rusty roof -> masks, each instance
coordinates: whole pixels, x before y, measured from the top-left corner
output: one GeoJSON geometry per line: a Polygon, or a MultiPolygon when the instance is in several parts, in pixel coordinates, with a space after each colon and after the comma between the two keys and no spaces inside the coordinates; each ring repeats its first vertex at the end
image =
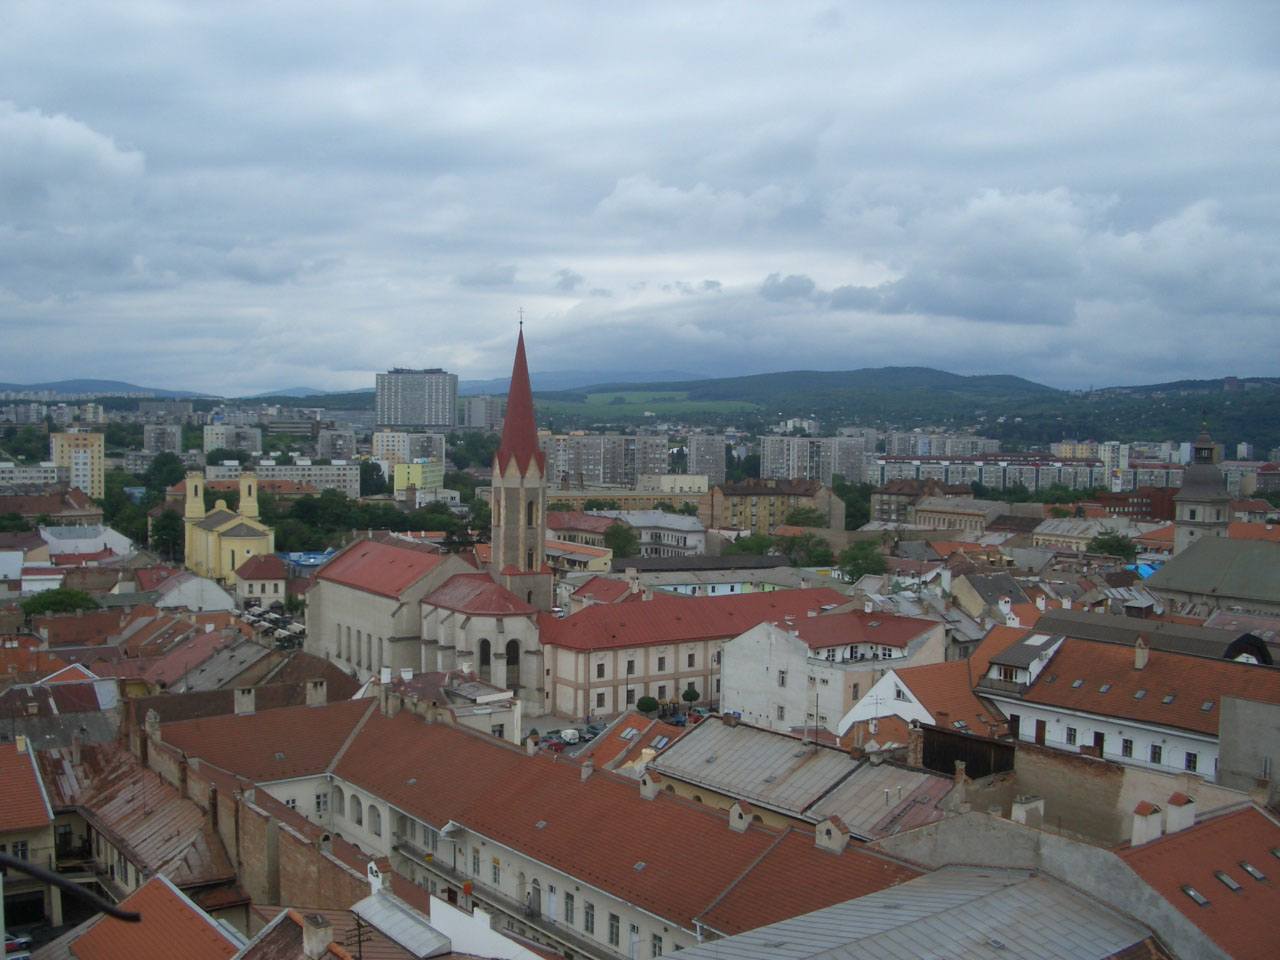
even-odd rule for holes
{"type": "Polygon", "coordinates": [[[102,915],[71,943],[72,954],[81,960],[170,960],[179,954],[184,960],[228,960],[238,952],[240,946],[210,917],[164,876],[155,876],[119,904],[122,909],[136,911],[142,915],[141,922],[131,923],[102,915]]]}
{"type": "Polygon", "coordinates": [[[528,616],[537,613],[536,609],[499,584],[487,573],[456,574],[421,600],[421,604],[478,616],[504,617],[509,616],[528,616]]]}
{"type": "Polygon", "coordinates": [[[336,583],[350,588],[395,599],[443,561],[443,555],[424,551],[405,544],[364,540],[339,553],[319,570],[315,579],[336,583]]]}

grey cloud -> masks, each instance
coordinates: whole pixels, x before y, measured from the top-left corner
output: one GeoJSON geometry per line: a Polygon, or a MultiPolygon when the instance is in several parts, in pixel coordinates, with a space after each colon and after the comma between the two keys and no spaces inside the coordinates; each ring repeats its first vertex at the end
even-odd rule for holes
{"type": "Polygon", "coordinates": [[[517,268],[515,264],[491,264],[466,273],[458,275],[454,280],[459,286],[470,287],[489,287],[508,286],[515,282],[517,268]]]}
{"type": "Polygon", "coordinates": [[[806,300],[812,298],[817,288],[815,283],[809,276],[793,274],[783,277],[778,272],[768,276],[760,287],[760,295],[767,300],[775,301],[794,300],[806,300]]]}
{"type": "Polygon", "coordinates": [[[569,269],[561,269],[554,274],[558,278],[555,287],[555,291],[562,293],[572,293],[585,282],[585,277],[569,269]]]}

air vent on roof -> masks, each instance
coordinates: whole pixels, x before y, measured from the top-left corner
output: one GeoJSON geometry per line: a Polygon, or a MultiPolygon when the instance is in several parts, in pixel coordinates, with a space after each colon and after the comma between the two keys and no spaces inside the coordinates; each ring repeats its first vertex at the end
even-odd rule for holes
{"type": "Polygon", "coordinates": [[[1147,691],[1144,689],[1138,689],[1133,695],[1134,700],[1142,700],[1146,695],[1147,691]]]}
{"type": "Polygon", "coordinates": [[[1249,863],[1241,860],[1238,865],[1249,875],[1255,879],[1261,881],[1265,880],[1266,876],[1254,866],[1249,863]]]}
{"type": "Polygon", "coordinates": [[[1214,701],[1210,700],[1206,701],[1202,704],[1201,710],[1205,712],[1211,711],[1214,706],[1214,701]]]}
{"type": "Polygon", "coordinates": [[[1224,872],[1219,870],[1214,872],[1214,876],[1227,887],[1234,892],[1241,892],[1242,886],[1224,872]]]}
{"type": "Polygon", "coordinates": [[[539,820],[535,825],[536,829],[541,829],[545,828],[546,824],[546,820],[539,820]]]}
{"type": "Polygon", "coordinates": [[[1162,700],[1162,704],[1167,705],[1173,702],[1175,698],[1175,694],[1167,694],[1162,700]]]}
{"type": "Polygon", "coordinates": [[[634,866],[634,870],[639,871],[645,869],[646,863],[642,861],[638,861],[634,866]]]}
{"type": "Polygon", "coordinates": [[[274,755],[276,760],[284,760],[284,753],[278,752],[274,755]]]}
{"type": "Polygon", "coordinates": [[[1199,906],[1204,907],[1209,906],[1209,900],[1189,885],[1182,885],[1181,890],[1199,906]]]}
{"type": "Polygon", "coordinates": [[[704,763],[712,763],[717,759],[717,755],[710,755],[705,758],[704,763]]]}
{"type": "Polygon", "coordinates": [[[1083,684],[1083,679],[1078,679],[1072,682],[1072,688],[1080,688],[1083,684]]]}

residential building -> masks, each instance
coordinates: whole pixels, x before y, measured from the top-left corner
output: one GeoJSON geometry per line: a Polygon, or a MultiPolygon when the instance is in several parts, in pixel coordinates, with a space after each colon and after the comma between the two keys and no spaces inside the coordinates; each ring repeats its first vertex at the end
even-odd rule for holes
{"type": "Polygon", "coordinates": [[[32,485],[50,485],[58,483],[58,472],[57,465],[52,461],[47,461],[31,466],[20,465],[10,461],[0,461],[0,486],[19,485],[23,486],[32,485]]]}
{"type": "Polygon", "coordinates": [[[317,458],[351,460],[358,454],[356,435],[353,430],[346,430],[322,428],[318,431],[316,442],[317,458]]]}
{"type": "Polygon", "coordinates": [[[105,496],[104,472],[105,437],[102,433],[74,431],[50,434],[50,458],[59,472],[59,478],[95,499],[101,499],[105,496]]]}
{"type": "Polygon", "coordinates": [[[1007,504],[1002,502],[954,497],[937,497],[925,496],[914,504],[913,518],[916,526],[940,529],[957,529],[974,532],[983,532],[990,523],[1007,510],[1007,504]]]}
{"type": "Polygon", "coordinates": [[[284,602],[287,597],[288,573],[285,563],[278,554],[262,554],[249,557],[236,571],[235,597],[239,606],[244,607],[248,601],[257,601],[266,606],[276,601],[284,602]]]}
{"type": "Polygon", "coordinates": [[[906,432],[888,432],[885,437],[885,453],[890,456],[923,457],[976,457],[999,452],[999,440],[964,434],[931,433],[922,431],[906,432]]]}
{"type": "Polygon", "coordinates": [[[205,454],[218,449],[242,450],[252,453],[260,453],[263,449],[262,432],[260,428],[224,423],[207,424],[203,430],[203,447],[205,454]]]}
{"type": "Polygon", "coordinates": [[[589,514],[579,511],[567,511],[549,510],[546,515],[546,528],[548,535],[558,540],[598,547],[603,547],[605,543],[604,533],[616,522],[614,515],[605,513],[589,514]]]}
{"type": "Polygon", "coordinates": [[[780,480],[749,480],[744,483],[719,485],[700,498],[698,518],[704,529],[739,530],[754,534],[771,534],[776,527],[786,522],[787,517],[794,509],[805,508],[817,510],[824,517],[827,529],[844,530],[845,503],[827,487],[814,480],[780,480]]]}
{"type": "Polygon", "coordinates": [[[683,474],[642,474],[637,478],[635,489],[637,493],[653,493],[673,495],[677,497],[699,496],[706,493],[710,488],[709,477],[705,474],[691,472],[683,474]]]}
{"type": "Polygon", "coordinates": [[[601,517],[620,520],[634,530],[640,541],[640,557],[662,557],[706,554],[706,533],[697,517],[658,510],[638,511],[607,511],[597,511],[601,517]]]}
{"type": "Polygon", "coordinates": [[[699,702],[719,702],[720,646],[761,622],[778,621],[789,615],[796,619],[842,604],[846,598],[830,589],[808,589],[719,597],[682,598],[657,596],[647,601],[593,604],[566,618],[546,620],[541,624],[540,637],[548,687],[544,698],[546,709],[564,717],[609,716],[633,707],[641,697],[652,696],[661,702],[679,704],[686,689],[697,690],[699,702]]]}
{"type": "Polygon", "coordinates": [[[457,375],[448,373],[441,368],[423,369],[394,368],[386,373],[376,375],[376,401],[377,423],[382,426],[399,427],[433,427],[451,429],[457,424],[457,375]]]}
{"type": "Polygon", "coordinates": [[[274,530],[260,521],[257,497],[257,476],[246,472],[239,477],[240,493],[239,504],[235,511],[228,509],[225,501],[218,499],[212,511],[206,511],[203,493],[204,479],[199,473],[188,473],[185,479],[186,499],[184,510],[185,540],[185,566],[199,576],[235,584],[238,568],[251,556],[274,553],[274,530]]]}
{"type": "Polygon", "coordinates": [[[41,487],[9,487],[0,492],[0,515],[14,513],[28,522],[52,522],[58,524],[101,524],[103,520],[102,510],[90,500],[88,493],[77,487],[60,484],[41,487]]]}
{"type": "MultiPolygon", "coordinates": [[[[259,478],[264,481],[280,480],[309,485],[318,490],[333,489],[352,499],[360,497],[360,464],[352,461],[336,460],[326,464],[317,463],[305,458],[297,458],[293,464],[278,464],[271,460],[261,460],[255,468],[259,478]]],[[[209,479],[223,479],[212,474],[214,467],[209,467],[209,479]]]]}
{"type": "Polygon", "coordinates": [[[445,467],[443,461],[433,458],[422,458],[407,462],[395,463],[393,470],[393,488],[397,496],[412,486],[417,491],[439,490],[444,488],[445,467]]]}
{"type": "Polygon", "coordinates": [[[1032,536],[1032,546],[1049,547],[1081,553],[1088,552],[1088,545],[1095,537],[1105,534],[1116,534],[1136,540],[1162,527],[1163,523],[1137,522],[1123,518],[1089,519],[1053,518],[1042,521],[1034,530],[1032,536]]]}
{"type": "Polygon", "coordinates": [[[727,440],[723,434],[691,434],[688,438],[687,462],[686,473],[696,475],[705,475],[711,485],[723,483],[726,478],[725,471],[726,467],[725,456],[727,440]]]}
{"type": "Polygon", "coordinates": [[[642,474],[665,474],[669,472],[669,439],[665,436],[636,436],[616,434],[584,434],[554,435],[544,432],[538,435],[538,447],[547,463],[548,483],[570,487],[609,485],[634,486],[642,474]]]}
{"type": "Polygon", "coordinates": [[[502,402],[499,396],[473,396],[464,398],[460,401],[462,412],[460,422],[465,427],[492,432],[496,432],[500,428],[502,420],[502,402]]]}
{"type": "MultiPolygon", "coordinates": [[[[1110,478],[1100,459],[1067,460],[1034,453],[1004,453],[974,457],[921,456],[917,457],[868,453],[864,463],[864,481],[880,486],[893,479],[935,479],[947,485],[981,483],[989,488],[1002,490],[1019,484],[1033,491],[1061,483],[1071,489],[1111,488],[1110,478]]],[[[1181,485],[1184,468],[1172,462],[1132,462],[1122,471],[1121,490],[1129,490],[1144,487],[1176,487],[1181,485]]]]}
{"type": "Polygon", "coordinates": [[[553,538],[548,538],[545,545],[545,558],[558,579],[574,574],[597,574],[608,573],[612,569],[613,553],[611,549],[606,547],[596,547],[570,541],[560,541],[553,538]]]}
{"type": "Polygon", "coordinates": [[[778,436],[767,436],[761,439],[761,477],[767,479],[801,479],[816,480],[830,486],[835,475],[843,476],[847,482],[856,483],[861,482],[865,451],[862,439],[858,437],[833,437],[829,438],[778,436]]]}
{"type": "Polygon", "coordinates": [[[914,509],[916,503],[926,497],[937,499],[972,498],[972,488],[967,484],[948,486],[933,478],[922,480],[894,478],[874,490],[871,495],[870,520],[884,523],[910,525],[915,524],[914,509]]]}
{"type": "Polygon", "coordinates": [[[181,424],[167,423],[154,424],[148,423],[143,425],[143,450],[155,453],[166,452],[181,454],[183,450],[183,429],[181,424]]]}
{"type": "MultiPolygon", "coordinates": [[[[60,827],[55,835],[55,817],[35,762],[34,751],[27,737],[19,734],[10,742],[0,742],[0,790],[4,793],[0,806],[0,850],[18,859],[46,869],[51,862],[56,842],[60,842],[64,835],[60,827]]],[[[60,890],[44,881],[7,869],[3,881],[5,930],[43,920],[56,924],[62,923],[60,890]]]]}

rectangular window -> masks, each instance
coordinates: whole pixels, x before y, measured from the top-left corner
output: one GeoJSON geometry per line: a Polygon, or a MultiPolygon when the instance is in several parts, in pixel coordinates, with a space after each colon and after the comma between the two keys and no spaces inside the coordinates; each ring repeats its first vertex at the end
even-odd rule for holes
{"type": "Polygon", "coordinates": [[[1197,771],[1198,759],[1198,755],[1193,752],[1185,752],[1184,765],[1186,771],[1193,772],[1197,771]]]}
{"type": "Polygon", "coordinates": [[[596,707],[601,709],[605,707],[605,694],[602,692],[598,692],[596,695],[596,707]]]}
{"type": "Polygon", "coordinates": [[[658,686],[657,691],[657,699],[661,702],[665,702],[667,698],[666,691],[667,689],[665,684],[663,684],[658,686]]]}
{"type": "Polygon", "coordinates": [[[1134,741],[1131,739],[1122,739],[1121,751],[1122,757],[1129,758],[1133,758],[1133,753],[1134,741]]]}
{"type": "Polygon", "coordinates": [[[634,705],[636,698],[636,693],[634,689],[628,689],[626,692],[626,705],[634,705]]]}
{"type": "Polygon", "coordinates": [[[472,867],[471,871],[474,876],[478,876],[480,872],[480,851],[477,849],[473,849],[472,854],[472,867]]]}
{"type": "Polygon", "coordinates": [[[285,801],[285,805],[292,810],[297,810],[297,798],[290,797],[285,801]]]}
{"type": "MultiPolygon", "coordinates": [[[[24,840],[22,841],[14,841],[11,845],[11,855],[16,858],[24,861],[28,859],[28,842],[24,840]]],[[[124,861],[122,853],[117,855],[122,865],[124,861]]]]}
{"type": "Polygon", "coordinates": [[[654,933],[651,937],[651,957],[661,957],[663,954],[663,940],[661,936],[654,933]]]}
{"type": "Polygon", "coordinates": [[[505,724],[497,724],[491,726],[491,735],[500,739],[504,738],[505,732],[505,724]]]}
{"type": "Polygon", "coordinates": [[[491,883],[496,886],[500,885],[501,879],[501,872],[500,863],[497,858],[493,858],[491,864],[491,883]]]}
{"type": "Polygon", "coordinates": [[[629,676],[634,675],[635,671],[635,662],[632,658],[626,661],[626,674],[629,676]]]}
{"type": "Polygon", "coordinates": [[[328,806],[329,796],[327,792],[324,792],[315,794],[315,810],[317,814],[322,814],[328,812],[328,806]]]}
{"type": "Polygon", "coordinates": [[[687,656],[687,668],[694,668],[696,661],[696,654],[690,652],[687,656]]]}
{"type": "Polygon", "coordinates": [[[1069,745],[1075,745],[1077,742],[1077,730],[1073,727],[1066,727],[1066,743],[1069,745]]]}
{"type": "Polygon", "coordinates": [[[566,924],[572,925],[575,921],[575,899],[573,894],[566,892],[564,896],[564,920],[566,924]]]}
{"type": "Polygon", "coordinates": [[[786,671],[780,669],[777,673],[777,685],[780,687],[786,687],[786,671]]]}
{"type": "Polygon", "coordinates": [[[664,672],[666,668],[666,656],[659,656],[657,659],[657,672],[664,672]]]}
{"type": "Polygon", "coordinates": [[[1162,761],[1162,747],[1158,744],[1153,744],[1150,748],[1150,762],[1154,764],[1160,764],[1162,761]]]}
{"type": "Polygon", "coordinates": [[[596,678],[604,678],[605,674],[605,664],[602,662],[596,664],[596,678]]]}
{"type": "Polygon", "coordinates": [[[781,721],[785,719],[785,707],[782,705],[778,705],[776,709],[776,713],[777,719],[781,721]]]}
{"type": "Polygon", "coordinates": [[[610,913],[609,919],[608,943],[612,946],[618,946],[620,942],[620,919],[617,915],[610,913]]]}
{"type": "Polygon", "coordinates": [[[595,914],[594,903],[585,900],[583,914],[583,931],[589,934],[594,934],[594,920],[595,914]]]}

